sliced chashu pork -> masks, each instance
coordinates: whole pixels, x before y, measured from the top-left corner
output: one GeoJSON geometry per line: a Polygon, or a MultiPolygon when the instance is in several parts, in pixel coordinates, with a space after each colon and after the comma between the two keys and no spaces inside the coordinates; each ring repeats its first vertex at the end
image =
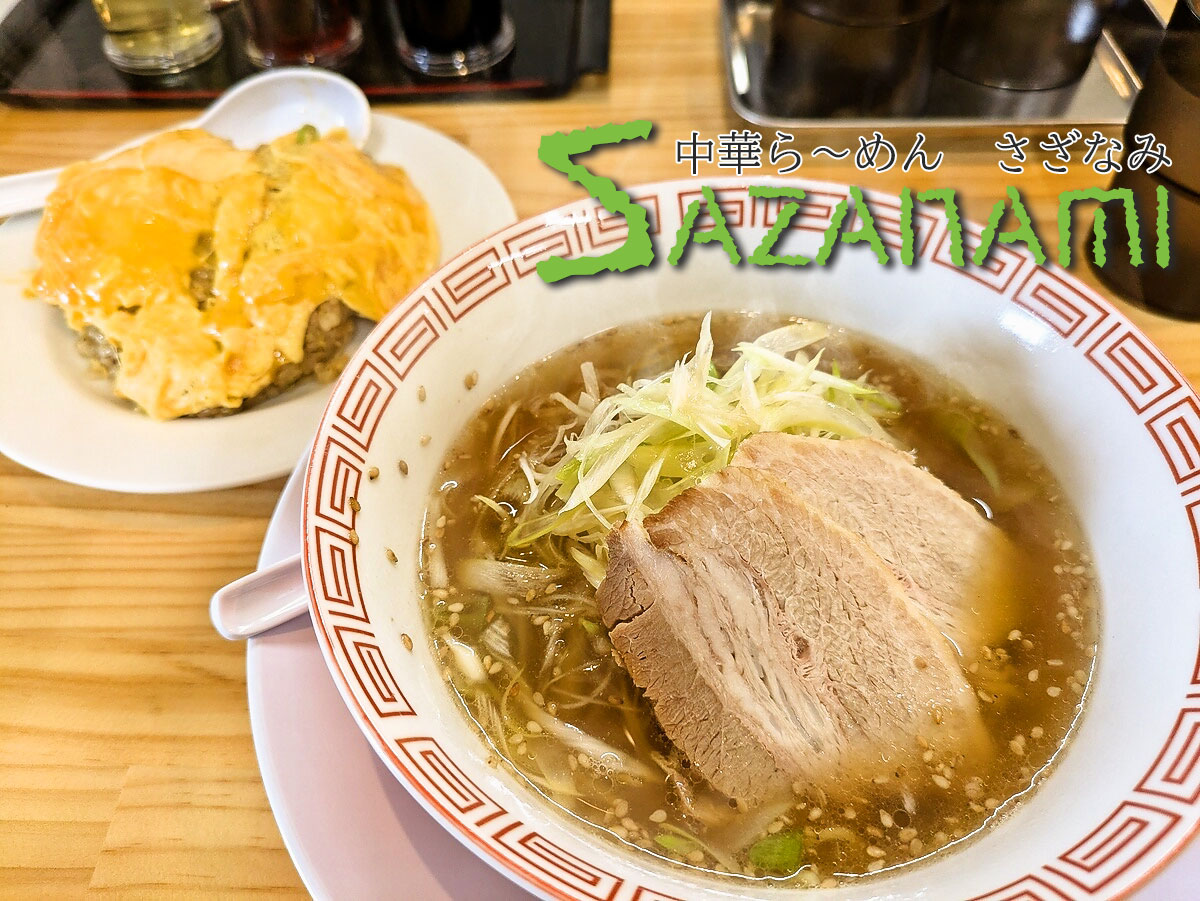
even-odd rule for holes
{"type": "Polygon", "coordinates": [[[929,472],[915,465],[912,456],[874,439],[837,440],[803,437],[776,432],[753,435],[739,446],[733,464],[772,473],[835,522],[863,539],[905,583],[911,597],[966,656],[974,654],[980,645],[998,641],[1011,620],[1006,611],[1012,597],[1011,545],[1006,536],[971,504],[929,472]]]}
{"type": "Polygon", "coordinates": [[[800,781],[876,776],[912,759],[921,735],[941,748],[962,749],[982,739],[977,704],[948,643],[906,595],[901,582],[864,542],[826,517],[776,477],[733,466],[705,480],[641,523],[625,522],[609,535],[609,569],[596,597],[614,646],[635,681],[644,691],[667,735],[718,790],[753,803],[800,781]]]}

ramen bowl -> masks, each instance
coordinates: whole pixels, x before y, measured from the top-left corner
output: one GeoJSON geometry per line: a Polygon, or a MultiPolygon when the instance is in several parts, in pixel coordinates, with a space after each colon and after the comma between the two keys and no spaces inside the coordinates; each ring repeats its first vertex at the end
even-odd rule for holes
{"type": "MultiPolygon", "coordinates": [[[[438,821],[492,866],[541,897],[600,901],[745,897],[1016,899],[1108,898],[1129,893],[1180,848],[1200,823],[1200,398],[1145,337],[1107,301],[1059,268],[1039,265],[1024,251],[998,245],[983,266],[954,266],[945,218],[919,209],[915,265],[880,265],[866,247],[842,246],[828,267],[734,267],[716,243],[691,247],[681,263],[546,284],[535,272],[539,259],[608,253],[626,238],[625,221],[584,200],[513,225],[469,249],[439,271],[381,321],[341,375],[319,426],[307,472],[303,510],[304,565],[313,622],[329,670],[355,720],[389,770],[438,821]],[[1033,792],[992,827],[919,863],[895,867],[833,889],[797,889],[705,874],[611,840],[554,806],[497,761],[445,682],[428,638],[419,599],[418,560],[425,505],[444,475],[442,457],[488,396],[529,364],[599,331],[638,320],[708,310],[752,310],[810,317],[841,325],[916,355],[998,410],[1041,453],[1068,495],[1092,548],[1101,609],[1100,649],[1081,716],[1054,769],[1033,792]]],[[[739,246],[748,254],[779,216],[780,200],[750,197],[746,181],[710,181],[739,246]]],[[[680,181],[629,189],[647,211],[659,256],[664,258],[688,206],[701,195],[697,181],[680,181]]],[[[814,255],[845,185],[788,180],[808,196],[787,230],[787,252],[814,255]]],[[[894,196],[866,194],[883,240],[898,258],[900,203],[894,196]]],[[[979,228],[966,227],[968,252],[978,244],[979,228]]]]}

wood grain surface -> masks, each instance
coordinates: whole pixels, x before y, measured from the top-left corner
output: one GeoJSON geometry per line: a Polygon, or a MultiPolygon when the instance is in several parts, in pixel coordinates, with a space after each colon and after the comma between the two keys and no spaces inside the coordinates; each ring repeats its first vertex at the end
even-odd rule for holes
{"type": "MultiPolygon", "coordinates": [[[[125,496],[61,484],[0,457],[0,897],[75,896],[99,891],[131,896],[302,894],[304,889],[281,843],[256,766],[247,713],[244,646],[220,640],[209,625],[206,602],[214,589],[251,569],[282,480],[221,492],[163,497],[125,496]]],[[[687,174],[673,160],[674,140],[696,130],[707,137],[743,124],[728,110],[718,49],[716,0],[617,0],[611,74],[587,79],[564,99],[407,105],[393,111],[434,127],[469,147],[497,171],[523,217],[582,195],[580,190],[536,160],[539,138],[554,131],[644,117],[657,123],[653,140],[596,152],[590,165],[624,185],[687,174]]],[[[874,188],[956,186],[971,217],[981,219],[1010,182],[1022,189],[1052,254],[1057,193],[1098,182],[1093,172],[1077,164],[1068,176],[1049,175],[1033,157],[1020,177],[1003,174],[993,145],[1004,129],[928,128],[928,148],[947,153],[941,170],[928,175],[858,173],[849,162],[806,159],[798,175],[847,181],[874,188]]],[[[137,135],[184,120],[191,111],[35,111],[0,109],[0,174],[83,159],[137,135]]],[[[1194,384],[1200,376],[1200,328],[1133,309],[1131,315],[1194,384]]],[[[796,133],[798,147],[853,142],[858,132],[831,128],[796,133]]],[[[912,137],[886,128],[887,137],[900,144],[912,137]]]]}

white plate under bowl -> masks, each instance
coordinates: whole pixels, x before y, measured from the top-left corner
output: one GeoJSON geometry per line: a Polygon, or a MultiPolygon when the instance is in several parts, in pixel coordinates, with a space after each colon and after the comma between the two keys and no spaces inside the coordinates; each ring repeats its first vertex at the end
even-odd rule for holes
{"type": "MultiPolygon", "coordinates": [[[[252,732],[266,791],[286,846],[308,891],[319,900],[400,897],[430,901],[476,898],[492,901],[519,901],[529,896],[474,856],[427,815],[386,770],[355,725],[325,667],[307,615],[247,642],[247,681],[252,732]],[[357,840],[343,841],[351,831],[357,840]]],[[[268,527],[259,561],[260,569],[300,551],[299,523],[304,460],[287,483],[268,527]]]]}
{"type": "MultiPolygon", "coordinates": [[[[267,795],[285,844],[308,891],[319,900],[400,897],[428,901],[461,901],[465,899],[523,901],[531,896],[468,851],[418,805],[374,753],[342,701],[324,663],[308,615],[247,642],[247,685],[252,733],[267,795]]],[[[268,526],[258,564],[261,569],[301,551],[300,518],[306,457],[289,478],[268,526]]],[[[1157,901],[1192,898],[1200,881],[1200,841],[1193,841],[1161,874],[1133,897],[1133,901],[1157,901]]]]}
{"type": "MultiPolygon", "coordinates": [[[[13,217],[0,226],[0,407],[0,452],[25,466],[62,480],[106,490],[146,493],[201,491],[252,483],[285,474],[292,468],[328,398],[331,387],[310,381],[254,409],[226,417],[156,422],[115,398],[106,381],[91,377],[58,310],[23,295],[36,264],[32,248],[41,213],[13,217]]],[[[501,182],[477,156],[445,136],[415,122],[376,113],[366,152],[378,161],[403,166],[430,205],[439,234],[443,261],[515,219],[515,210],[501,182]]],[[[369,328],[362,325],[353,340],[356,347],[369,328]]]]}
{"type": "MultiPolygon", "coordinates": [[[[788,312],[843,324],[924,358],[996,408],[1041,452],[1077,511],[1094,555],[1103,610],[1101,648],[1084,715],[1047,783],[978,839],[919,866],[896,866],[841,888],[816,891],[821,898],[1075,899],[1120,897],[1142,883],[1179,849],[1200,824],[1200,560],[1200,398],[1130,321],[1099,295],[1056,266],[1039,266],[1026,251],[997,245],[985,266],[954,267],[945,218],[921,207],[916,266],[880,266],[867,248],[842,245],[832,265],[798,270],[731,265],[717,245],[693,246],[681,266],[659,265],[616,275],[545,285],[533,265],[547,256],[604,253],[623,242],[624,222],[582,201],[505,228],[451,261],[385,317],[342,373],[318,428],[306,478],[302,528],[311,612],[322,652],[354,720],[388,769],[441,823],[490,865],[542,896],[594,901],[744,897],[757,888],[734,876],[715,881],[634,848],[623,847],[556,813],[505,768],[488,766],[488,752],[443,682],[418,605],[416,561],[424,508],[447,448],[487,395],[527,364],[601,329],[654,316],[718,309],[788,312]]],[[[779,215],[780,201],[750,197],[747,181],[714,181],[727,221],[748,254],[779,215]]],[[[808,195],[788,231],[789,250],[814,256],[834,208],[849,193],[846,185],[788,180],[808,195]]],[[[629,189],[650,215],[660,254],[666,253],[687,206],[701,194],[694,179],[629,189]]],[[[899,247],[899,199],[870,192],[869,202],[885,243],[899,247]]],[[[774,888],[772,898],[813,898],[802,890],[774,888]]],[[[980,228],[968,227],[968,248],[978,245],[980,228]]]]}

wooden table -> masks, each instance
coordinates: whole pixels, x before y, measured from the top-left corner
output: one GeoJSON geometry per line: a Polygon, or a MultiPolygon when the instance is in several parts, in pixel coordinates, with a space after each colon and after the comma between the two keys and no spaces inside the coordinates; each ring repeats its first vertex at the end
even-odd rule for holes
{"type": "MultiPolygon", "coordinates": [[[[58,483],[0,457],[0,895],[42,897],[109,891],[141,895],[303,893],[302,885],[280,839],[257,769],[249,727],[242,646],[218,639],[207,618],[207,600],[214,589],[251,569],[282,480],[222,492],[156,497],[112,494],[58,483]]],[[[625,185],[686,174],[673,160],[674,141],[698,130],[704,138],[743,124],[727,110],[718,49],[716,0],[617,0],[611,74],[590,78],[563,100],[402,106],[396,112],[439,129],[473,150],[497,171],[523,217],[582,195],[577,188],[536,160],[539,138],[554,131],[643,117],[657,123],[652,140],[595,153],[592,166],[625,185]]],[[[1054,206],[1059,191],[1096,183],[1096,175],[1078,165],[1066,176],[1048,175],[1034,157],[1019,177],[1001,173],[993,145],[1004,129],[928,129],[928,147],[947,152],[941,171],[922,177],[857,172],[848,161],[806,160],[798,174],[896,191],[903,185],[957,187],[972,218],[983,218],[1009,182],[1020,187],[1053,254],[1054,206]]],[[[188,111],[55,112],[0,109],[0,173],[15,172],[85,158],[137,135],[184,119],[188,111]]],[[[1200,327],[1133,310],[1131,315],[1195,384],[1200,375],[1200,327]]],[[[796,135],[799,147],[853,140],[857,132],[831,130],[796,135]]],[[[912,136],[886,130],[898,145],[912,136]]]]}

